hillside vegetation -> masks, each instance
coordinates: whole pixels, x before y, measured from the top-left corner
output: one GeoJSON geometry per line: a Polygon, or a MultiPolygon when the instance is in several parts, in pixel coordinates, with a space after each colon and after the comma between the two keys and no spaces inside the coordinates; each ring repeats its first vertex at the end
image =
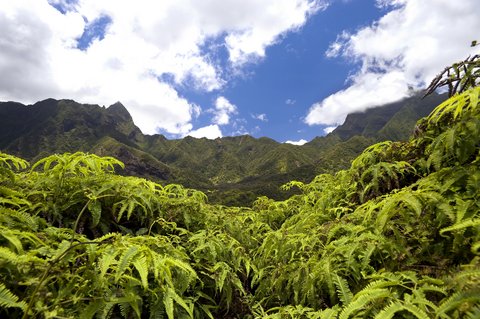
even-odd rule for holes
{"type": "Polygon", "coordinates": [[[114,156],[125,164],[125,169],[117,169],[118,174],[139,176],[163,184],[175,183],[201,190],[208,194],[210,202],[239,206],[250,206],[257,197],[263,195],[277,199],[286,199],[295,192],[279,192],[279,186],[291,180],[309,182],[318,174],[348,168],[351,161],[367,147],[378,141],[389,140],[408,140],[418,119],[424,116],[445,99],[445,95],[434,95],[422,99],[417,95],[399,102],[378,107],[365,112],[349,115],[344,124],[326,137],[319,137],[302,146],[279,143],[269,138],[255,138],[248,136],[225,137],[212,140],[187,137],[177,140],[169,140],[161,135],[144,135],[134,124],[130,115],[124,106],[118,103],[106,108],[95,105],[81,104],[71,100],[57,100],[49,99],[27,106],[12,102],[0,103],[0,150],[33,162],[56,153],[84,151],[101,156],[114,156]]]}
{"type": "Polygon", "coordinates": [[[417,123],[415,137],[405,142],[381,142],[365,149],[346,170],[318,175],[311,183],[293,181],[284,185],[284,189],[297,188],[302,192],[283,201],[260,197],[250,209],[210,205],[204,193],[174,184],[164,186],[142,178],[120,176],[113,173],[124,165],[118,159],[77,152],[48,156],[30,165],[25,160],[4,153],[0,154],[0,318],[377,318],[480,318],[480,87],[474,87],[450,98],[417,123]]]}

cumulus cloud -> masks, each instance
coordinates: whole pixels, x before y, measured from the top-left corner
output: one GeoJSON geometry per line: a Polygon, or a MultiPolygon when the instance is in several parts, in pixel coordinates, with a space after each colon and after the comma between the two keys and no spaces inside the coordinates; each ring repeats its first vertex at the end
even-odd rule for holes
{"type": "Polygon", "coordinates": [[[217,125],[224,125],[229,124],[231,115],[237,113],[237,109],[235,105],[232,104],[229,100],[222,96],[221,96],[216,99],[215,104],[215,108],[212,112],[215,114],[213,120],[213,122],[217,125]]]}
{"type": "Polygon", "coordinates": [[[300,146],[306,144],[308,141],[304,139],[301,139],[297,141],[291,141],[289,140],[283,143],[286,143],[300,146]]]}
{"type": "Polygon", "coordinates": [[[189,136],[197,138],[201,138],[204,137],[209,139],[213,139],[222,137],[222,133],[218,125],[209,125],[192,131],[187,134],[189,136]]]}
{"type": "Polygon", "coordinates": [[[228,34],[225,40],[230,56],[230,61],[235,65],[241,65],[253,59],[264,57],[266,47],[275,43],[278,39],[280,34],[277,30],[295,29],[301,27],[305,22],[308,16],[320,10],[325,9],[328,5],[328,1],[282,0],[276,0],[262,1],[261,6],[257,0],[246,0],[239,3],[233,0],[229,0],[221,3],[226,7],[221,11],[219,11],[219,16],[225,16],[225,12],[228,12],[226,18],[231,18],[234,22],[238,16],[242,16],[241,20],[243,25],[235,31],[228,34]],[[233,8],[234,3],[237,3],[235,12],[233,8]]]}
{"type": "MultiPolygon", "coordinates": [[[[89,0],[68,1],[64,0],[0,0],[0,73],[0,100],[14,100],[25,103],[31,103],[48,97],[76,99],[80,102],[109,105],[119,100],[129,109],[136,124],[147,134],[163,131],[181,136],[191,131],[193,120],[201,108],[179,94],[175,85],[190,86],[197,90],[209,92],[221,89],[226,84],[225,67],[218,64],[203,47],[206,41],[215,40],[220,48],[226,48],[231,66],[238,68],[244,64],[265,56],[265,49],[279,40],[287,32],[302,27],[309,15],[325,7],[322,0],[267,0],[263,1],[205,0],[154,1],[146,0],[105,1],[89,0]],[[166,75],[173,81],[163,81],[166,75]]],[[[216,120],[221,123],[228,122],[228,112],[223,114],[216,120]]]]}
{"type": "Polygon", "coordinates": [[[337,125],[343,123],[347,114],[398,100],[412,94],[409,88],[422,89],[443,68],[475,52],[474,48],[468,48],[471,41],[478,38],[478,30],[480,30],[480,16],[477,0],[466,0],[459,2],[453,2],[446,0],[377,0],[377,6],[391,10],[372,25],[361,29],[354,33],[342,32],[326,53],[327,57],[340,57],[360,63],[360,70],[349,79],[348,87],[329,96],[311,107],[305,119],[306,124],[337,125]]]}

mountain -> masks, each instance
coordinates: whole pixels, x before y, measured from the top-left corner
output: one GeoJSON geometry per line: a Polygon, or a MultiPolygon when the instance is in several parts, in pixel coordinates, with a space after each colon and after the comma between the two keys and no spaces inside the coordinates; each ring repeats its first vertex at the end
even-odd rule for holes
{"type": "Polygon", "coordinates": [[[343,124],[335,129],[331,134],[339,137],[344,141],[354,136],[359,135],[374,138],[379,141],[386,140],[406,140],[410,137],[411,131],[418,119],[428,115],[432,109],[432,105],[435,106],[447,99],[447,94],[439,94],[431,95],[425,98],[418,94],[411,97],[392,103],[369,109],[364,112],[360,112],[349,114],[343,124]]]}
{"type": "Polygon", "coordinates": [[[318,137],[302,146],[279,143],[266,137],[254,138],[248,135],[210,139],[187,137],[176,140],[168,140],[162,135],[144,135],[135,125],[126,108],[119,101],[107,108],[89,104],[81,104],[71,100],[59,100],[49,99],[29,105],[12,102],[0,102],[0,150],[33,161],[54,153],[83,151],[105,156],[114,156],[127,164],[122,174],[141,176],[163,183],[178,183],[207,192],[211,201],[232,205],[248,205],[261,194],[276,198],[287,197],[290,193],[278,194],[278,187],[291,180],[309,181],[316,175],[323,172],[331,172],[348,167],[351,161],[366,147],[380,140],[408,140],[417,120],[427,114],[447,96],[435,95],[422,99],[418,95],[401,101],[372,109],[365,112],[348,115],[344,124],[325,137],[318,137]]]}

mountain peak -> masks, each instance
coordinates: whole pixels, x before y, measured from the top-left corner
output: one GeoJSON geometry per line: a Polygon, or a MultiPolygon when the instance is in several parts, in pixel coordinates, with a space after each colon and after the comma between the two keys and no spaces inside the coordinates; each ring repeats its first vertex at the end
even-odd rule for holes
{"type": "Polygon", "coordinates": [[[130,114],[124,105],[120,102],[116,102],[108,107],[107,110],[108,113],[117,117],[119,117],[123,120],[130,121],[132,121],[132,118],[130,114]]]}

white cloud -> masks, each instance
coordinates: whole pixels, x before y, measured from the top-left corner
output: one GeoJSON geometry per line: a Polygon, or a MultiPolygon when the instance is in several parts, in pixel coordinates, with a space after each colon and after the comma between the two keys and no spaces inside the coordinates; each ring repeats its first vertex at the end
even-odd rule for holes
{"type": "Polygon", "coordinates": [[[324,134],[328,134],[334,131],[337,126],[330,126],[323,129],[324,134]]]}
{"type": "Polygon", "coordinates": [[[320,10],[325,9],[328,5],[328,1],[316,0],[304,1],[306,0],[274,0],[262,1],[260,6],[258,0],[245,0],[240,3],[233,0],[223,1],[224,10],[220,11],[218,15],[223,16],[227,13],[226,18],[233,18],[232,21],[236,21],[237,16],[242,16],[242,22],[234,32],[229,33],[225,39],[230,56],[230,61],[235,65],[240,65],[249,62],[253,59],[264,58],[266,47],[275,43],[281,34],[277,30],[287,30],[296,29],[302,26],[305,22],[308,16],[320,10]],[[237,11],[232,10],[232,6],[235,1],[241,6],[235,5],[237,11]]]}
{"type": "Polygon", "coordinates": [[[404,72],[391,70],[389,73],[381,74],[369,72],[357,75],[353,80],[352,85],[346,89],[329,96],[322,101],[313,105],[305,119],[305,122],[310,125],[316,124],[331,125],[337,125],[342,124],[347,115],[350,113],[364,110],[370,107],[392,102],[408,94],[408,88],[405,83],[404,72]]]}
{"type": "Polygon", "coordinates": [[[286,143],[295,145],[299,145],[300,146],[306,144],[308,141],[304,139],[301,139],[297,141],[291,141],[289,140],[283,143],[286,143]]]}
{"type": "MultiPolygon", "coordinates": [[[[183,135],[191,130],[193,117],[197,116],[200,108],[180,95],[170,82],[159,80],[168,74],[177,85],[191,86],[197,90],[210,92],[222,88],[226,82],[228,67],[224,70],[202,47],[207,40],[215,40],[220,48],[227,48],[231,65],[237,68],[243,64],[265,56],[265,49],[280,39],[287,32],[298,29],[304,24],[308,16],[324,7],[322,0],[246,0],[241,2],[232,0],[166,0],[162,1],[140,0],[113,1],[81,0],[74,2],[63,0],[0,0],[0,73],[0,100],[13,100],[25,103],[30,103],[46,98],[71,98],[81,102],[108,105],[120,100],[130,111],[136,124],[146,133],[151,134],[161,130],[171,134],[183,135]],[[85,51],[77,49],[77,39],[101,17],[108,17],[111,22],[105,29],[105,34],[94,39],[85,51]],[[63,8],[67,13],[63,14],[53,7],[49,2],[63,8]]],[[[221,123],[228,122],[228,113],[216,120],[221,123]]]]}
{"type": "Polygon", "coordinates": [[[224,125],[229,124],[231,115],[237,113],[237,109],[235,105],[234,105],[224,97],[222,96],[221,96],[216,99],[215,104],[215,110],[213,110],[214,114],[213,122],[218,125],[224,125]]]}
{"type": "Polygon", "coordinates": [[[218,125],[209,125],[190,132],[186,135],[193,137],[198,138],[206,137],[204,138],[213,139],[222,137],[222,133],[218,125]]]}
{"type": "Polygon", "coordinates": [[[259,120],[265,122],[269,121],[268,120],[267,115],[263,113],[261,114],[253,114],[251,115],[253,119],[259,120]]]}
{"type": "Polygon", "coordinates": [[[480,28],[480,16],[477,0],[464,0],[458,3],[446,0],[377,0],[377,6],[392,9],[371,26],[363,28],[352,34],[344,33],[340,34],[336,42],[332,43],[326,55],[330,57],[341,56],[348,60],[359,62],[362,68],[350,78],[349,87],[333,94],[311,107],[305,119],[306,123],[310,125],[316,124],[337,125],[343,123],[347,114],[398,100],[407,96],[411,93],[408,87],[421,89],[446,66],[465,58],[479,49],[468,48],[472,40],[477,39],[480,28]]]}

